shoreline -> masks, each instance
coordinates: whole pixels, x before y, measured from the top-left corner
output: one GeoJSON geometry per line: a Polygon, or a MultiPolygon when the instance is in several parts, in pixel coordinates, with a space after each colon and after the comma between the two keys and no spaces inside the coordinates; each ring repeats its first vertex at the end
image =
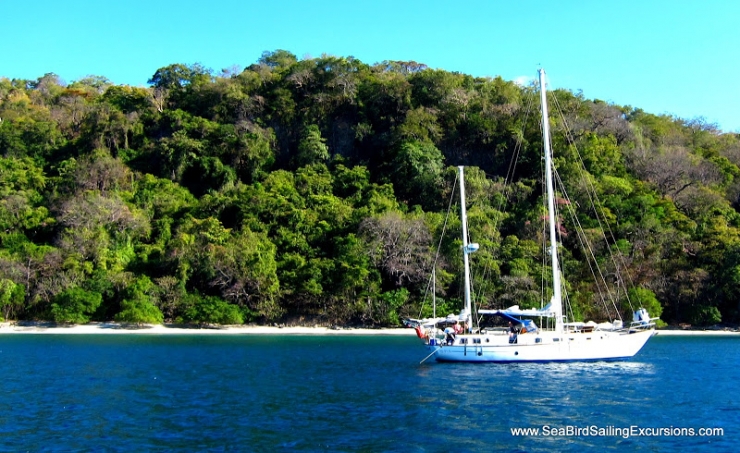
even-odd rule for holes
{"type": "Polygon", "coordinates": [[[740,331],[737,330],[721,329],[714,330],[708,329],[701,330],[697,329],[658,329],[656,331],[657,335],[666,336],[731,336],[735,335],[736,336],[740,335],[740,331]]]}
{"type": "MultiPolygon", "coordinates": [[[[26,323],[4,322],[0,324],[0,335],[11,334],[71,334],[75,335],[84,334],[167,335],[375,335],[416,336],[415,330],[411,328],[355,328],[292,326],[281,327],[250,325],[210,327],[191,327],[179,325],[162,324],[156,325],[125,325],[113,322],[105,323],[90,323],[82,325],[57,325],[53,323],[33,322],[26,323]]],[[[740,336],[739,330],[658,329],[655,334],[666,336],[740,336]]]]}
{"type": "Polygon", "coordinates": [[[203,327],[162,324],[154,325],[125,325],[113,322],[91,323],[80,325],[56,325],[52,323],[24,323],[2,322],[0,326],[0,335],[9,334],[46,334],[75,335],[84,334],[143,335],[395,335],[416,335],[415,330],[410,328],[341,328],[296,326],[284,327],[250,325],[230,326],[203,327]]]}

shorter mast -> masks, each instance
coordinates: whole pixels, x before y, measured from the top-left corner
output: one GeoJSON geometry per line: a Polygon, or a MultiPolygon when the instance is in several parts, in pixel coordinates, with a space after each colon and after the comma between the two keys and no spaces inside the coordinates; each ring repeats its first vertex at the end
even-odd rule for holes
{"type": "Polygon", "coordinates": [[[433,309],[433,318],[436,318],[436,265],[434,266],[432,270],[432,289],[433,309]]]}
{"type": "Polygon", "coordinates": [[[548,214],[549,222],[549,237],[553,279],[553,296],[551,302],[551,308],[554,313],[556,318],[555,330],[558,334],[564,331],[562,310],[561,277],[559,268],[556,232],[556,225],[554,195],[552,152],[550,137],[548,110],[546,95],[546,90],[545,73],[544,69],[539,69],[539,75],[542,117],[542,127],[545,163],[548,214]]]}

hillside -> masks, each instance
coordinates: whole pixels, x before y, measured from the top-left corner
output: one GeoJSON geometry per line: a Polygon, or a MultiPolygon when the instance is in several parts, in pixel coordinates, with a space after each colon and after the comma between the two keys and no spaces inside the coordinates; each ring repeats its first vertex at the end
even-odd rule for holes
{"type": "MultiPolygon", "coordinates": [[[[470,232],[482,246],[473,264],[487,272],[480,305],[536,305],[543,252],[531,224],[539,218],[540,130],[532,105],[533,89],[505,81],[431,69],[420,63],[390,61],[369,65],[355,59],[329,56],[300,60],[287,51],[268,52],[241,73],[215,73],[198,65],[173,64],[156,70],[147,88],[116,85],[98,75],[66,84],[52,73],[31,81],[0,78],[0,311],[2,318],[80,323],[90,321],[217,323],[309,322],[395,326],[404,315],[418,316],[454,185],[455,165],[467,165],[470,232]],[[520,155],[514,174],[508,173],[514,152],[520,155]],[[514,210],[500,209],[505,198],[514,210]]],[[[686,120],[583,98],[581,94],[558,89],[552,93],[560,113],[552,117],[558,171],[565,174],[577,163],[571,150],[577,148],[609,217],[613,248],[620,253],[641,300],[666,322],[700,325],[740,322],[740,137],[699,119],[686,120]]],[[[442,242],[442,258],[437,265],[440,310],[456,311],[459,306],[458,243],[452,237],[442,242]]],[[[591,288],[572,283],[573,310],[585,317],[599,317],[591,288]]],[[[584,264],[567,240],[564,267],[573,275],[585,274],[584,264]]]]}

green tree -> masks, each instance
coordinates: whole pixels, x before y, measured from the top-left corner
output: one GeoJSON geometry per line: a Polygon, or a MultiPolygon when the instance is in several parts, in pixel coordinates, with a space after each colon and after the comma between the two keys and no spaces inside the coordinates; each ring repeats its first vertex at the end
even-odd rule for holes
{"type": "Polygon", "coordinates": [[[408,302],[409,296],[409,292],[405,287],[391,291],[382,293],[376,300],[373,315],[374,319],[378,322],[385,325],[400,325],[400,320],[398,314],[399,308],[408,302]]]}
{"type": "Polygon", "coordinates": [[[3,278],[0,278],[0,310],[2,310],[2,320],[10,319],[14,311],[22,307],[25,292],[25,288],[11,280],[3,278]]]}
{"type": "Polygon", "coordinates": [[[87,291],[78,287],[74,287],[65,290],[56,296],[51,306],[51,314],[54,321],[61,323],[73,323],[80,324],[89,322],[91,315],[95,312],[102,302],[102,295],[98,293],[87,291]]]}
{"type": "Polygon", "coordinates": [[[147,83],[157,88],[176,89],[180,89],[204,79],[209,79],[211,71],[197,63],[192,65],[178,64],[172,64],[161,68],[157,70],[147,83]]]}
{"type": "Polygon", "coordinates": [[[256,316],[263,317],[267,319],[275,319],[281,314],[281,310],[277,303],[277,298],[280,288],[277,276],[276,253],[276,248],[264,235],[244,229],[237,234],[231,236],[223,245],[215,244],[211,247],[207,264],[212,270],[213,275],[210,281],[210,285],[219,289],[222,297],[231,302],[248,307],[256,316]]]}
{"type": "Polygon", "coordinates": [[[121,303],[121,311],[115,315],[114,319],[119,322],[140,324],[160,324],[163,320],[162,312],[156,307],[152,297],[155,292],[155,286],[147,276],[141,276],[134,281],[125,291],[125,296],[121,303]]]}
{"type": "Polygon", "coordinates": [[[47,224],[51,224],[55,221],[50,217],[48,208],[44,204],[42,192],[47,183],[47,179],[42,169],[35,165],[30,158],[0,158],[0,232],[33,232],[47,224]]]}
{"type": "Polygon", "coordinates": [[[261,57],[258,62],[267,66],[273,69],[286,70],[298,62],[297,57],[289,51],[279,49],[271,52],[267,51],[263,52],[261,57]]]}
{"type": "Polygon", "coordinates": [[[309,164],[328,161],[330,156],[328,147],[325,143],[326,140],[322,137],[319,129],[317,125],[310,125],[305,130],[303,138],[298,147],[297,162],[300,167],[309,164]]]}
{"type": "Polygon", "coordinates": [[[393,162],[394,169],[393,174],[394,186],[399,196],[408,201],[409,204],[419,204],[426,208],[433,208],[438,207],[441,197],[440,190],[442,186],[443,154],[431,142],[403,142],[393,162]]]}
{"type": "Polygon", "coordinates": [[[189,308],[186,309],[181,320],[187,323],[193,323],[206,325],[211,324],[232,325],[243,324],[244,320],[243,316],[238,307],[227,302],[215,296],[208,296],[200,297],[196,295],[191,295],[188,299],[189,308]]]}

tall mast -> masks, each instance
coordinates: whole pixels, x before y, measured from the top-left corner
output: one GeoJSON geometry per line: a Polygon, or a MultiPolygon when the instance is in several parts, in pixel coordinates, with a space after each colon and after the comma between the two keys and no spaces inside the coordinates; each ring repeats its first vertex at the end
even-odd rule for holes
{"type": "Polygon", "coordinates": [[[544,150],[549,226],[550,251],[552,264],[553,284],[553,296],[551,302],[551,308],[555,314],[556,318],[555,330],[559,333],[563,332],[561,282],[559,267],[557,246],[554,191],[552,153],[550,138],[548,111],[546,95],[546,90],[545,73],[544,69],[539,69],[539,77],[542,115],[542,126],[544,150]]]}
{"type": "Polygon", "coordinates": [[[465,190],[464,175],[463,166],[459,166],[460,188],[461,221],[462,227],[463,258],[464,262],[464,289],[465,305],[464,312],[465,320],[468,324],[468,329],[472,329],[471,319],[472,309],[470,282],[470,275],[468,255],[478,249],[478,244],[468,244],[467,217],[466,211],[465,190]]]}

